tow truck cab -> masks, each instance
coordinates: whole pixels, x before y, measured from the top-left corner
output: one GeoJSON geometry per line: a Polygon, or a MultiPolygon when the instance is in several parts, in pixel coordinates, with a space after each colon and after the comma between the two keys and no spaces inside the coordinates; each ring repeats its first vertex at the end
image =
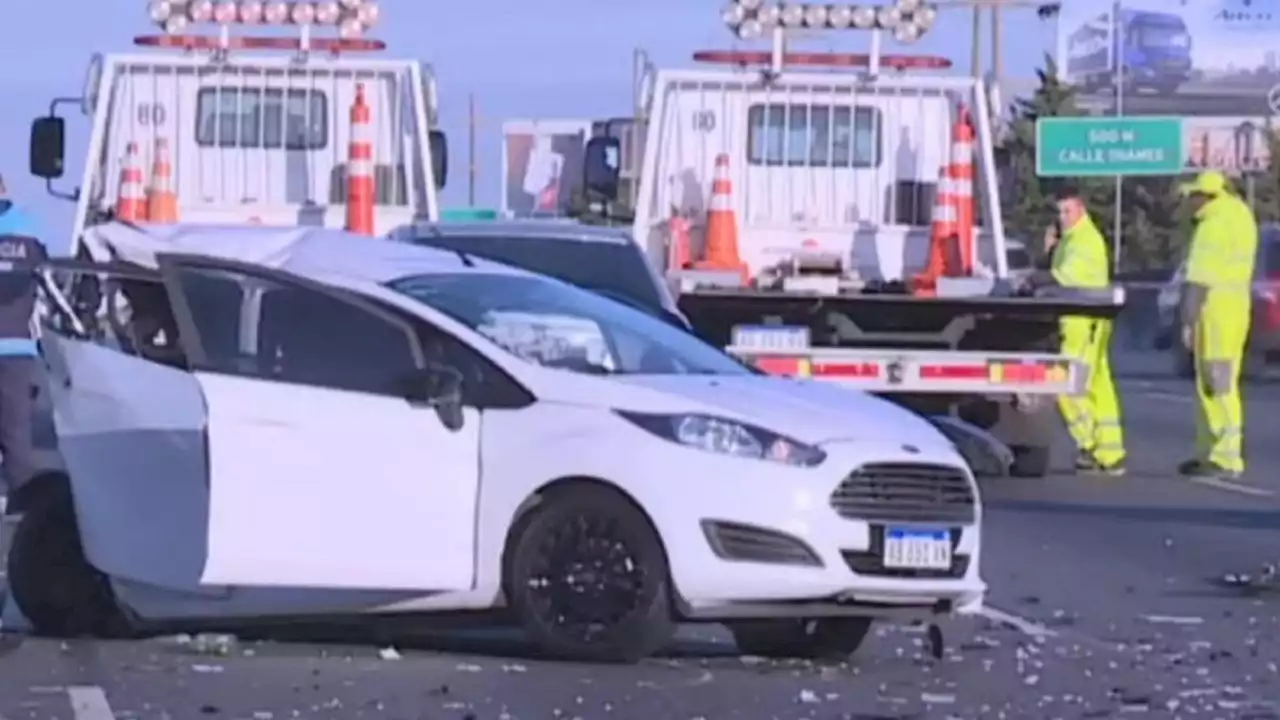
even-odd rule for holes
{"type": "MultiPolygon", "coordinates": [[[[163,17],[160,35],[137,37],[140,52],[92,57],[81,97],[53,100],[49,114],[32,123],[30,172],[48,181],[51,193],[77,201],[74,233],[111,217],[120,195],[120,179],[130,145],[136,146],[144,183],[151,185],[157,142],[168,143],[179,222],[343,226],[352,107],[360,87],[370,114],[375,186],[374,225],[377,235],[418,219],[439,218],[437,191],[447,179],[447,149],[444,134],[435,127],[438,105],[432,68],[414,60],[371,58],[366,51],[382,49],[381,41],[347,37],[322,38],[320,23],[293,25],[299,37],[243,37],[238,34],[249,22],[221,24],[218,37],[179,34],[203,19],[202,12],[227,10],[231,19],[250,19],[265,6],[255,1],[206,3],[195,0],[157,0],[151,4],[152,18],[163,17]],[[64,175],[66,127],[60,111],[77,108],[90,119],[91,129],[80,186],[66,193],[52,184],[64,175]]],[[[296,3],[289,7],[311,7],[335,29],[352,18],[373,2],[362,0],[351,3],[296,3]]]]}

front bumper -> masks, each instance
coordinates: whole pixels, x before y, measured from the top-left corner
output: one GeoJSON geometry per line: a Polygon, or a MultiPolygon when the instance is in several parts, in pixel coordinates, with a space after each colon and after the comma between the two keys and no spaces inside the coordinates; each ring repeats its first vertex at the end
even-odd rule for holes
{"type": "Polygon", "coordinates": [[[653,515],[667,546],[675,590],[689,616],[711,618],[796,614],[891,614],[897,610],[940,612],[981,603],[986,587],[980,577],[981,511],[977,487],[959,455],[948,448],[925,451],[896,442],[842,442],[823,445],[829,457],[818,469],[786,468],[758,461],[734,462],[742,469],[733,477],[688,479],[689,484],[716,494],[715,503],[666,503],[653,515]],[[973,503],[967,513],[953,507],[930,514],[927,501],[908,509],[883,504],[872,519],[849,516],[866,509],[865,504],[842,514],[833,507],[832,495],[857,467],[882,463],[949,468],[959,475],[973,503]],[[884,556],[888,527],[943,531],[951,545],[951,566],[945,569],[907,570],[885,567],[884,556]]]}

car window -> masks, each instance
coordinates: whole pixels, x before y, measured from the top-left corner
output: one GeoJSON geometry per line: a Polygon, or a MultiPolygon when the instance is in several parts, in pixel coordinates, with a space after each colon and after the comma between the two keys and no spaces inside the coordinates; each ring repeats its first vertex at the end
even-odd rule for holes
{"type": "Polygon", "coordinates": [[[632,242],[583,241],[565,238],[528,237],[448,234],[418,238],[417,243],[453,251],[461,251],[528,271],[550,276],[587,290],[600,293],[656,313],[663,309],[662,301],[645,257],[632,242]]]}
{"type": "Polygon", "coordinates": [[[715,347],[648,314],[569,285],[540,276],[475,273],[455,273],[405,277],[388,286],[457,320],[504,350],[528,362],[578,372],[594,374],[709,374],[744,375],[752,372],[715,347]]]}
{"type": "Polygon", "coordinates": [[[405,380],[420,366],[420,350],[411,327],[394,316],[368,306],[353,296],[222,269],[180,268],[176,276],[206,359],[203,370],[348,391],[395,395],[403,394],[405,380]]]}
{"type": "MultiPolygon", "coordinates": [[[[158,276],[150,277],[145,272],[119,273],[92,268],[65,272],[65,283],[70,289],[68,297],[72,310],[88,335],[86,339],[100,346],[154,362],[181,369],[188,368],[188,360],[180,339],[171,303],[163,282],[158,276]]],[[[56,332],[71,334],[62,316],[54,315],[47,319],[47,326],[56,332]]]]}

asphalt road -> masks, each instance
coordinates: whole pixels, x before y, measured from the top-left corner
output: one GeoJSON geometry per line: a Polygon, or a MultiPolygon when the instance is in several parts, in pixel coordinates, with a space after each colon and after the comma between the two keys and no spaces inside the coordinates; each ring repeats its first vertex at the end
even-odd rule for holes
{"type": "MultiPolygon", "coordinates": [[[[860,655],[847,664],[777,663],[738,657],[722,631],[714,627],[690,627],[672,655],[629,668],[546,663],[531,659],[518,637],[367,638],[351,644],[162,638],[132,642],[60,642],[9,636],[0,639],[0,717],[71,720],[237,718],[473,718],[546,719],[843,718],[853,719],[958,718],[1024,720],[1060,718],[1280,718],[1266,700],[1280,701],[1280,595],[1250,597],[1221,585],[1220,576],[1280,558],[1280,462],[1280,384],[1260,383],[1249,388],[1251,472],[1240,486],[1208,487],[1177,479],[1170,473],[1192,438],[1190,387],[1150,371],[1122,380],[1133,473],[1124,479],[1095,479],[1058,475],[1046,480],[988,482],[984,573],[993,589],[986,614],[945,622],[946,649],[940,661],[929,656],[919,628],[883,627],[860,655]]],[[[1146,360],[1118,364],[1133,372],[1146,360]]]]}

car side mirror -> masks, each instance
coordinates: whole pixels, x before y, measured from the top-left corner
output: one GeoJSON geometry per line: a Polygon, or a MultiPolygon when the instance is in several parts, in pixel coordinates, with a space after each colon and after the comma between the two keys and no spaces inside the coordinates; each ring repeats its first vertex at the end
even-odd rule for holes
{"type": "Polygon", "coordinates": [[[436,190],[445,188],[448,170],[448,148],[446,135],[442,130],[429,130],[428,141],[436,190]]]}
{"type": "Polygon", "coordinates": [[[38,118],[31,125],[29,148],[29,167],[31,175],[48,180],[60,179],[65,173],[65,120],[60,117],[51,115],[38,118]]]}
{"type": "Polygon", "coordinates": [[[583,171],[584,185],[589,194],[610,201],[617,199],[619,192],[620,177],[621,143],[619,138],[603,136],[591,138],[588,142],[584,152],[584,167],[583,171]]]}

